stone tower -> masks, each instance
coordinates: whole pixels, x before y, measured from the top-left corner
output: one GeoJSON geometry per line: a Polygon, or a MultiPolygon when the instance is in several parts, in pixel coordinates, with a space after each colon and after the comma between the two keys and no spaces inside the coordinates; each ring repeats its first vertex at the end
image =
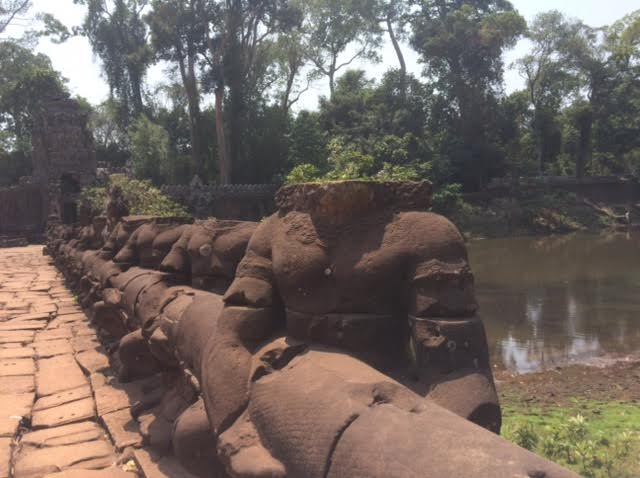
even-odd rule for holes
{"type": "Polygon", "coordinates": [[[45,102],[35,125],[32,136],[34,175],[34,180],[47,188],[48,192],[45,196],[46,203],[44,208],[51,220],[73,223],[76,219],[76,205],[81,188],[94,183],[97,165],[93,135],[88,127],[88,112],[83,110],[78,102],[65,95],[53,97],[45,102]]]}

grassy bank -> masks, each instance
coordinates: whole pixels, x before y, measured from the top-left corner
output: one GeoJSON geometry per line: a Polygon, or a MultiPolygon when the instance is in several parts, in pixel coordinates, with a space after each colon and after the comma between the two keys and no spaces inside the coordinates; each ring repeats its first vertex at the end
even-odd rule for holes
{"type": "Polygon", "coordinates": [[[621,402],[602,402],[580,399],[576,399],[570,406],[556,407],[546,407],[530,406],[520,403],[503,403],[504,422],[502,435],[507,439],[569,468],[586,477],[629,478],[640,476],[640,407],[637,403],[621,402]]]}
{"type": "Polygon", "coordinates": [[[603,368],[572,366],[534,374],[520,375],[497,374],[497,381],[503,412],[503,427],[502,434],[505,438],[567,467],[586,477],[593,478],[640,478],[640,361],[630,361],[603,368]]]}
{"type": "Polygon", "coordinates": [[[468,238],[560,234],[580,231],[599,232],[620,227],[620,222],[615,218],[623,216],[629,205],[606,204],[593,204],[573,194],[567,193],[533,193],[510,198],[497,198],[485,200],[459,201],[445,213],[458,225],[468,238]]]}

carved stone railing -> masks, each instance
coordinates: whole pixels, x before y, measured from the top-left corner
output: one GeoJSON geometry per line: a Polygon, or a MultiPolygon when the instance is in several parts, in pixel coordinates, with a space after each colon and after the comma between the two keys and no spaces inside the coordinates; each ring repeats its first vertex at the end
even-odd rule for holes
{"type": "Polygon", "coordinates": [[[287,187],[277,193],[278,213],[260,223],[214,220],[193,223],[179,218],[124,217],[110,232],[104,217],[81,229],[58,226],[50,231],[47,249],[77,292],[113,353],[113,364],[123,381],[163,374],[165,387],[132,409],[146,442],[162,454],[174,453],[189,471],[203,477],[371,477],[422,476],[434,478],[478,476],[576,478],[574,474],[498,437],[500,416],[482,323],[475,315],[473,281],[462,239],[450,221],[425,211],[431,201],[429,183],[379,184],[351,182],[287,187]]]}

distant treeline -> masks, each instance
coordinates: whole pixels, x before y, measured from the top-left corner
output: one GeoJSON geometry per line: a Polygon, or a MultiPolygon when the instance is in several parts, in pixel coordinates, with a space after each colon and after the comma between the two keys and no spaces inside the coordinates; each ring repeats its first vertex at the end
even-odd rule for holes
{"type": "Polygon", "coordinates": [[[34,55],[28,41],[40,34],[62,43],[75,34],[86,36],[99,60],[110,89],[110,100],[100,105],[90,105],[100,161],[116,165],[131,163],[136,175],[158,183],[188,183],[194,175],[210,183],[261,183],[329,178],[431,179],[439,185],[461,184],[466,191],[483,190],[493,178],[547,175],[581,175],[640,174],[640,9],[609,26],[597,29],[555,11],[541,13],[529,23],[505,0],[76,0],[87,8],[83,24],[68,28],[50,15],[38,15],[40,30],[21,40],[5,40],[0,46],[0,177],[7,183],[28,171],[30,124],[40,98],[53,89],[66,87],[46,56],[34,55]],[[378,62],[384,42],[393,45],[398,64],[379,79],[368,78],[364,70],[352,69],[355,61],[378,62]],[[317,111],[299,111],[296,104],[315,82],[328,82],[330,94],[322,98],[317,111]],[[503,54],[524,37],[530,39],[530,52],[512,65],[504,65],[503,54]],[[524,79],[525,89],[507,95],[504,91],[504,70],[515,67],[524,79]],[[165,82],[151,91],[145,80],[150,67],[159,62],[169,66],[165,82]],[[424,70],[419,78],[408,73],[405,56],[409,48],[416,52],[424,70]]]}

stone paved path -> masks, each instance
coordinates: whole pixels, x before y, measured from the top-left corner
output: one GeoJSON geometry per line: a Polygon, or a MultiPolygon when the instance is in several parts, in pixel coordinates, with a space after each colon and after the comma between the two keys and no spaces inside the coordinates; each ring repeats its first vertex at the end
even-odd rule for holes
{"type": "Polygon", "coordinates": [[[145,383],[119,384],[110,374],[108,358],[87,318],[48,257],[43,256],[41,246],[18,247],[0,250],[0,478],[53,478],[90,477],[129,478],[141,477],[188,476],[181,473],[167,475],[159,471],[150,454],[141,448],[142,440],[137,424],[128,412],[135,399],[145,393],[145,383]]]}

